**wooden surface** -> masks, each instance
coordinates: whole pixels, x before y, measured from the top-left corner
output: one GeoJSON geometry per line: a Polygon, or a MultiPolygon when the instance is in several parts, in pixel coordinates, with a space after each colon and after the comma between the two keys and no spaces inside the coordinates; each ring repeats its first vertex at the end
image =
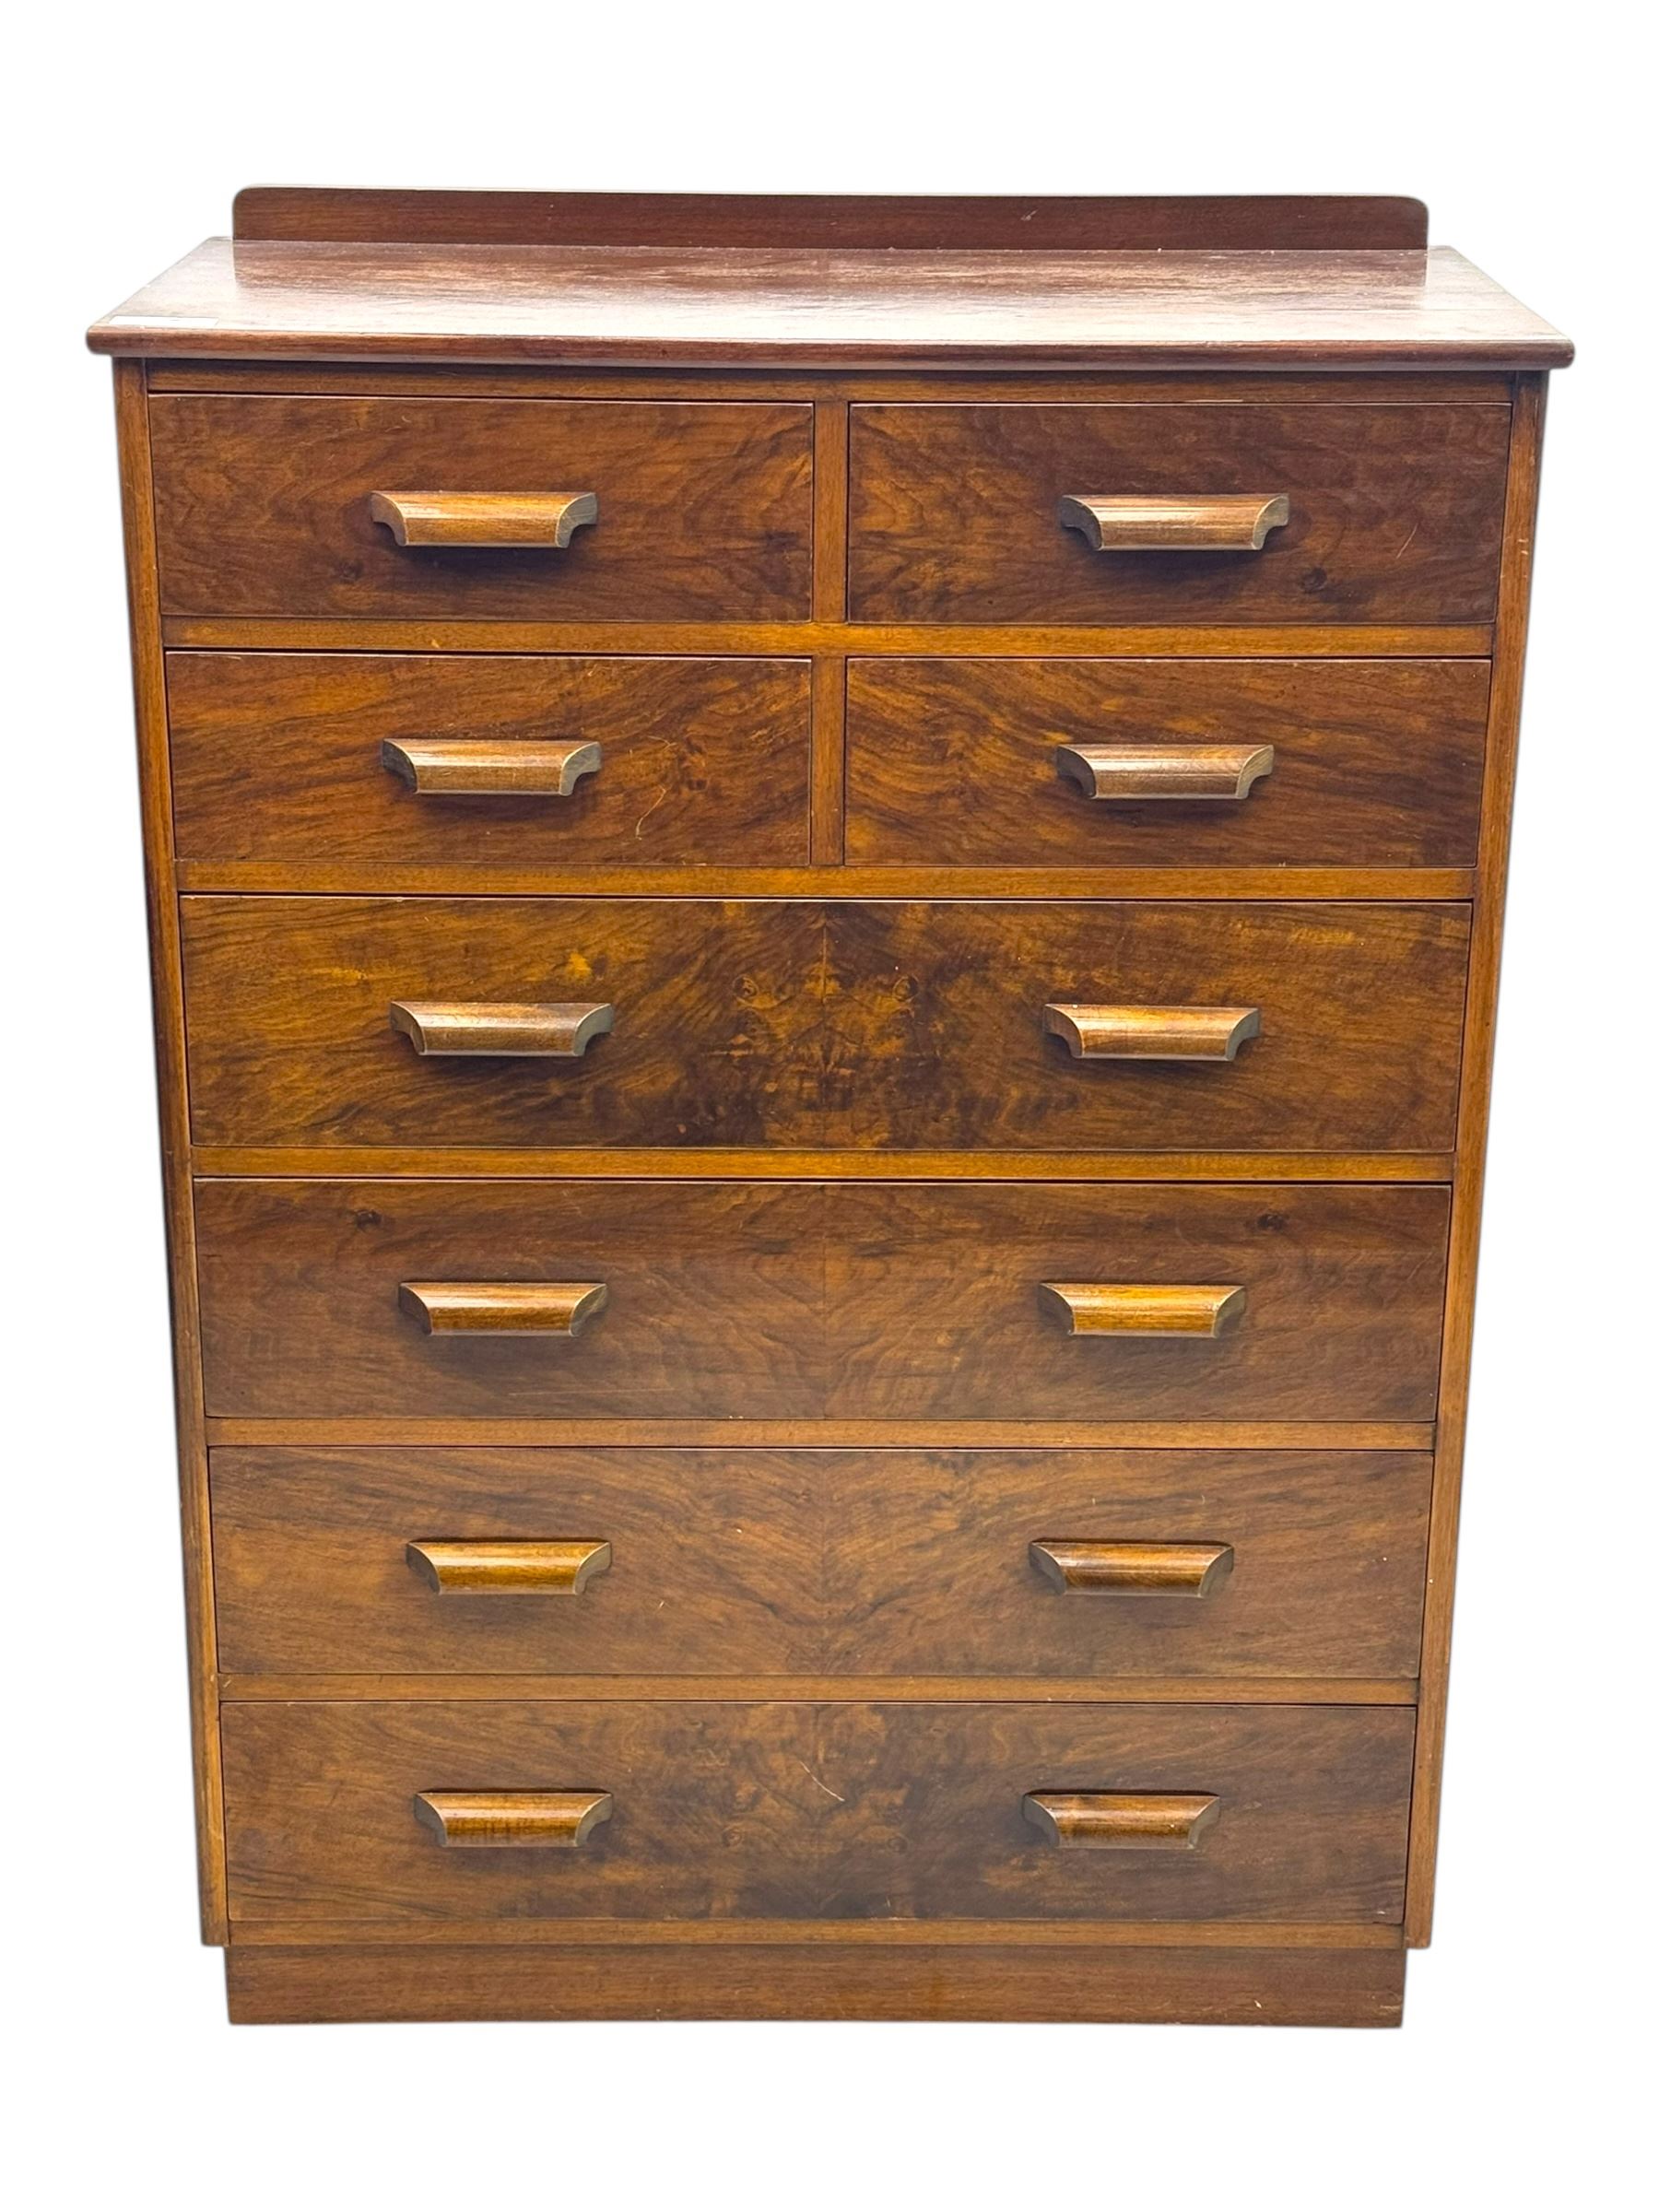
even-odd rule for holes
{"type": "Polygon", "coordinates": [[[852,413],[849,605],[853,620],[869,622],[1384,623],[1489,621],[1494,609],[1509,424],[1501,406],[1276,407],[1218,404],[1201,406],[858,406],[852,413]],[[1169,495],[1256,489],[1264,483],[1288,495],[1291,519],[1255,554],[1206,552],[1098,553],[1056,520],[1056,500],[1088,485],[1169,495]]]}
{"type": "Polygon", "coordinates": [[[860,1420],[1294,1420],[1423,1422],[1433,1418],[1448,1207],[1444,1190],[1418,1186],[1147,1185],[410,1182],[206,1181],[196,1189],[207,1413],[213,1416],[860,1420]],[[1041,1284],[1098,1277],[1105,1256],[1122,1280],[1170,1279],[1171,1252],[1186,1277],[1245,1286],[1250,1306],[1244,1324],[1216,1341],[1065,1337],[1041,1310],[1041,1284]],[[397,1306],[404,1280],[541,1280],[557,1265],[559,1279],[609,1285],[603,1319],[576,1340],[428,1338],[397,1306]]]}
{"type": "Polygon", "coordinates": [[[1179,1918],[1398,1923],[1402,1904],[1412,1715],[1378,1708],[838,1704],[419,1703],[229,1705],[223,1720],[234,1920],[547,1917],[1087,1920],[1179,1918]],[[1055,1852],[1024,1820],[1021,1799],[1030,1789],[1203,1793],[1222,1798],[1225,1813],[1198,1852],[1137,1854],[1055,1852]],[[417,1792],[580,1791],[610,1791],[614,1813],[579,1852],[435,1852],[409,1814],[417,1792]]]}
{"type": "Polygon", "coordinates": [[[371,616],[466,615],[534,618],[789,619],[810,612],[811,411],[795,405],[240,398],[171,394],[149,403],[162,605],[168,614],[371,616]],[[602,520],[559,550],[521,547],[469,551],[400,547],[371,513],[371,494],[417,475],[472,492],[530,493],[565,488],[573,473],[598,493],[602,520]]]}
{"type": "Polygon", "coordinates": [[[1472,866],[1476,853],[1488,679],[1479,662],[1283,662],[900,658],[853,661],[848,667],[847,858],[853,863],[1036,867],[1472,866]],[[1273,749],[1273,769],[1239,802],[1091,800],[1056,771],[1060,745],[1167,748],[1171,758],[1218,743],[1273,749]]]}
{"type": "Polygon", "coordinates": [[[850,1947],[723,1947],[712,1952],[674,1948],[366,1947],[356,1929],[335,1948],[234,1947],[226,1959],[230,2018],[234,2023],[423,2020],[688,2019],[1094,2020],[1329,2027],[1395,2027],[1401,2021],[1404,1954],[1378,1949],[1123,1947],[1083,1943],[1071,1949],[1032,1947],[1030,1936],[996,1949],[850,1947]]]}
{"type": "Polygon", "coordinates": [[[173,1267],[205,1932],[239,1931],[232,2005],[241,2018],[662,2015],[1396,2018],[1401,1944],[1427,1939],[1479,1191],[1543,379],[1566,343],[1425,237],[1411,202],[785,202],[271,192],[93,343],[149,357],[118,372],[173,1267]],[[503,1009],[614,1008],[580,1059],[521,1058],[503,1009]],[[437,1006],[465,1014],[465,1053],[419,1053],[437,1006]],[[1189,1052],[1206,1021],[1206,1064],[1144,1058],[1149,1024],[1189,1052]],[[1079,1324],[1180,1308],[1180,1333],[1079,1324]]]}
{"type": "Polygon", "coordinates": [[[194,1138],[210,1145],[748,1145],[920,1148],[1442,1150],[1452,1144],[1468,917],[1461,906],[826,903],[259,899],[187,899],[182,905],[194,1138]],[[615,1027],[576,1060],[420,1058],[389,1025],[388,1006],[406,1001],[521,1002],[529,999],[612,1004],[615,1027]],[[1233,1061],[1208,1065],[1077,1060],[1044,1026],[1048,1004],[1159,1003],[1178,988],[1181,1004],[1260,1007],[1260,1032],[1233,1061]]]}
{"type": "Polygon", "coordinates": [[[211,239],[91,327],[95,351],[187,357],[771,367],[846,364],[1152,369],[1549,369],[1571,359],[1570,343],[1453,250],[1352,251],[1017,251],[742,246],[714,254],[698,247],[319,242],[211,239]]]}
{"type": "Polygon", "coordinates": [[[1425,1454],[1341,1451],[1182,1453],[509,1449],[219,1448],[211,1456],[221,1663],[237,1674],[526,1673],[954,1676],[1371,1677],[1416,1673],[1430,1470],[1425,1454]],[[611,1559],[570,1605],[480,1591],[447,1603],[408,1570],[406,1544],[442,1534],[490,1551],[563,1534],[606,1540],[611,1559]],[[1234,1554],[1212,1595],[1062,1596],[1029,1554],[1041,1537],[1077,1550],[1127,1539],[1234,1554]]]}
{"type": "Polygon", "coordinates": [[[175,830],[180,855],[194,861],[479,867],[799,866],[807,861],[809,664],[733,658],[187,653],[168,656],[175,830]],[[598,744],[602,763],[560,801],[508,794],[465,798],[417,794],[382,764],[382,747],[397,739],[452,741],[489,738],[504,758],[550,738],[598,744]]]}
{"type": "Polygon", "coordinates": [[[1428,240],[1428,211],[1418,199],[1352,195],[1102,196],[1099,197],[535,193],[521,191],[417,191],[252,186],[236,194],[232,229],[237,240],[418,241],[426,243],[656,245],[710,248],[801,245],[829,248],[1168,251],[1196,247],[1260,252],[1421,249],[1428,240]]]}

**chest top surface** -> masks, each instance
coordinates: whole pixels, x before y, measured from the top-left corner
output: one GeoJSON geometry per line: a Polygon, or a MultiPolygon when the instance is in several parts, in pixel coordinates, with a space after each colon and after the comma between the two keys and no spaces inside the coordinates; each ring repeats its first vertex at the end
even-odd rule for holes
{"type": "Polygon", "coordinates": [[[937,200],[249,189],[238,196],[233,237],[210,239],[90,329],[93,350],[120,355],[748,367],[1476,370],[1547,370],[1571,360],[1571,343],[1450,248],[1428,246],[1426,212],[1416,200],[1307,197],[937,200]]]}

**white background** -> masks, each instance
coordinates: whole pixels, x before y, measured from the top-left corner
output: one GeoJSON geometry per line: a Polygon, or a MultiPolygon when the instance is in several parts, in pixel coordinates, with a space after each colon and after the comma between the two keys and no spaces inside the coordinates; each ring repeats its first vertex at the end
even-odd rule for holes
{"type": "Polygon", "coordinates": [[[147,2189],[174,2207],[663,2201],[999,2206],[1054,2195],[1284,2207],[1604,2199],[1633,2179],[1635,2041],[1651,1975],[1653,1735],[1643,1689],[1653,1571],[1652,1150],[1654,555],[1651,367],[1631,301],[1651,292],[1652,238],[1635,238],[1633,140],[1651,127],[1610,10],[1253,6],[872,6],[565,9],[554,5],[241,7],[37,13],[14,35],[6,468],[5,983],[11,1131],[0,1284],[13,1299],[0,1573],[16,1700],[4,1746],[7,2008],[26,2083],[6,2163],[29,2206],[102,2203],[147,2189]],[[1583,359],[1552,390],[1488,1202],[1436,1947],[1413,1959],[1404,2032],[889,2026],[226,2028],[218,1954],[197,1949],[164,1287],[109,371],[80,350],[83,325],[213,230],[242,182],[673,189],[986,192],[1408,192],[1430,201],[1433,228],[1577,339],[1583,359]]]}

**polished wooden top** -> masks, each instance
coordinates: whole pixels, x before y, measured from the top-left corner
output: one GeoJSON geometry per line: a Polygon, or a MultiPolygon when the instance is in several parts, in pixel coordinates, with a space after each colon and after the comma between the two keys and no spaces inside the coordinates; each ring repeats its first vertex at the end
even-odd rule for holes
{"type": "Polygon", "coordinates": [[[211,239],[89,331],[94,351],[147,356],[766,367],[994,367],[1164,370],[1331,369],[1547,369],[1571,359],[1570,343],[1449,248],[1423,248],[1426,218],[1418,202],[1324,199],[966,201],[711,198],[679,195],[301,192],[260,188],[238,199],[236,239],[211,239]]]}

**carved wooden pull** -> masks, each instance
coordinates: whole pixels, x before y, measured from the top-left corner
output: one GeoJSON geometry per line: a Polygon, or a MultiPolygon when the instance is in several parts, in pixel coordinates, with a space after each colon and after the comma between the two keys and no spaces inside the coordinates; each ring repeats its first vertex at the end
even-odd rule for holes
{"type": "Polygon", "coordinates": [[[1048,1004],[1043,1010],[1044,1031],[1064,1038],[1074,1058],[1151,1061],[1231,1062],[1241,1044],[1261,1033],[1260,1009],[1252,1007],[1174,1006],[1112,1006],[1048,1004]]]}
{"type": "Polygon", "coordinates": [[[1221,1803],[1215,1795],[1195,1794],[1028,1794],[1022,1800],[1023,1816],[1048,1841],[1063,1849],[1193,1850],[1218,1820],[1221,1803]]]}
{"type": "Polygon", "coordinates": [[[1230,1545],[1206,1543],[1151,1543],[1057,1538],[1031,1541],[1029,1555],[1033,1566],[1061,1593],[1118,1596],[1211,1596],[1221,1586],[1233,1569],[1234,1554],[1230,1545]]]}
{"type": "Polygon", "coordinates": [[[429,491],[374,492],[369,495],[371,519],[388,527],[398,546],[412,547],[465,548],[566,548],[576,528],[598,522],[598,499],[594,491],[537,495],[429,491]]]}
{"type": "Polygon", "coordinates": [[[465,739],[402,740],[382,740],[381,764],[419,794],[445,796],[501,795],[571,796],[581,778],[596,773],[602,765],[602,747],[594,741],[522,742],[465,739]]]}
{"type": "Polygon", "coordinates": [[[602,1283],[406,1282],[399,1286],[399,1308],[421,1324],[426,1335],[576,1335],[604,1310],[608,1300],[608,1287],[602,1283]]]}
{"type": "Polygon", "coordinates": [[[614,1800],[610,1792],[573,1792],[418,1793],[413,1800],[414,1817],[446,1848],[513,1849],[576,1848],[586,1841],[594,1830],[612,1818],[614,1800]]]}
{"type": "Polygon", "coordinates": [[[1062,1322],[1067,1333],[1075,1335],[1111,1335],[1215,1338],[1241,1321],[1247,1302],[1244,1287],[1152,1284],[1042,1283],[1039,1290],[1045,1309],[1062,1322]]]}
{"type": "Polygon", "coordinates": [[[432,1591],[441,1594],[579,1594],[593,1578],[606,1571],[612,1563],[612,1546],[604,1540],[527,1542],[429,1541],[407,1543],[405,1557],[410,1568],[432,1591]]]}
{"type": "Polygon", "coordinates": [[[582,1056],[593,1039],[612,1030],[616,1008],[607,1003],[537,1004],[472,1004],[443,1002],[393,1002],[389,1009],[391,1029],[409,1039],[418,1055],[572,1058],[582,1056]]]}
{"type": "Polygon", "coordinates": [[[1179,497],[1067,495],[1058,501],[1059,524],[1078,531],[1093,549],[1103,552],[1260,551],[1269,532],[1289,523],[1289,503],[1285,494],[1218,494],[1179,497]]]}
{"type": "Polygon", "coordinates": [[[1076,784],[1089,799],[1104,801],[1242,801],[1254,782],[1272,772],[1276,753],[1273,746],[1173,744],[1164,745],[1060,745],[1055,747],[1056,775],[1076,784]]]}

